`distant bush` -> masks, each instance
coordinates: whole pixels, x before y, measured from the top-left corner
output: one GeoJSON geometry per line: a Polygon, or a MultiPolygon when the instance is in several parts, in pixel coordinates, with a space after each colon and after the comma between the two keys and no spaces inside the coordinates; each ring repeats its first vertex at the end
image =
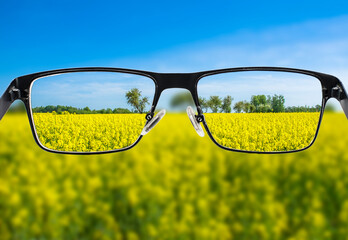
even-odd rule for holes
{"type": "Polygon", "coordinates": [[[111,108],[96,110],[92,110],[88,107],[82,108],[78,108],[70,106],[63,106],[59,105],[55,106],[51,105],[46,106],[36,107],[32,109],[33,113],[51,113],[55,112],[55,114],[66,114],[65,112],[72,114],[101,114],[130,113],[134,113],[128,109],[124,108],[119,108],[109,109],[111,108]]]}

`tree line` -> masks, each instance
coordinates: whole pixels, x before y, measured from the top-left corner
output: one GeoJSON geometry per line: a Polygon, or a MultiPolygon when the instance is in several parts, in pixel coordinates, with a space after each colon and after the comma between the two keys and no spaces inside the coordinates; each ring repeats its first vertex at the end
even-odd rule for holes
{"type": "Polygon", "coordinates": [[[123,113],[121,114],[128,113],[143,113],[147,104],[149,104],[149,100],[148,97],[141,97],[141,92],[138,88],[134,88],[129,91],[127,91],[125,95],[127,102],[133,109],[132,111],[126,108],[115,108],[113,109],[109,108],[96,110],[94,109],[92,110],[87,106],[83,108],[78,108],[70,106],[65,106],[59,105],[55,106],[51,105],[32,108],[33,113],[50,113],[63,114],[67,113],[74,114],[110,114],[123,113]]]}
{"type": "Polygon", "coordinates": [[[250,101],[239,101],[235,103],[232,108],[232,102],[234,99],[229,95],[223,98],[216,96],[210,96],[209,99],[204,98],[200,97],[199,101],[203,111],[208,113],[209,109],[212,113],[222,112],[220,113],[231,113],[233,109],[237,113],[256,113],[279,112],[319,112],[321,109],[321,105],[317,105],[313,107],[309,106],[293,106],[285,107],[285,97],[282,95],[278,95],[276,94],[272,96],[270,95],[252,95],[250,101]]]}
{"type": "MultiPolygon", "coordinates": [[[[252,95],[250,101],[239,101],[232,105],[234,98],[229,95],[223,98],[215,95],[208,98],[199,97],[199,102],[204,113],[209,111],[213,113],[231,113],[233,111],[237,113],[256,113],[279,112],[318,112],[321,110],[321,106],[317,105],[313,107],[309,106],[295,106],[285,107],[285,96],[276,94],[274,95],[252,95]]],[[[59,105],[55,106],[51,105],[32,108],[33,113],[50,113],[54,112],[58,114],[70,113],[81,114],[104,114],[127,113],[144,113],[146,107],[149,103],[149,97],[143,97],[140,90],[136,88],[134,88],[126,92],[125,96],[127,100],[127,104],[131,106],[132,110],[125,108],[116,108],[112,109],[110,108],[95,110],[96,109],[91,110],[88,106],[83,108],[78,108],[70,106],[65,106],[59,105]]],[[[180,94],[174,97],[171,102],[172,107],[179,106],[183,104],[189,104],[193,103],[192,98],[190,93],[183,93],[185,94],[180,94]]]]}
{"type": "Polygon", "coordinates": [[[95,110],[95,109],[92,110],[88,107],[82,108],[78,108],[70,106],[66,106],[58,105],[56,106],[50,105],[43,107],[36,107],[32,109],[33,113],[51,113],[62,114],[67,113],[74,114],[102,114],[123,113],[132,113],[129,109],[123,108],[117,108],[111,109],[111,108],[95,110]]]}

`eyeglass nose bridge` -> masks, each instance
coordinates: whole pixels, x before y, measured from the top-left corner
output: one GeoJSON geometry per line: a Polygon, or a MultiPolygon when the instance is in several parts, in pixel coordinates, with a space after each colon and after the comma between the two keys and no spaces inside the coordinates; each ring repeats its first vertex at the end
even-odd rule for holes
{"type": "Polygon", "coordinates": [[[157,82],[156,82],[158,86],[158,91],[161,92],[167,89],[174,88],[181,88],[189,90],[191,92],[194,90],[196,81],[197,80],[197,76],[196,74],[186,73],[158,73],[160,74],[156,74],[155,78],[157,82]]]}
{"type": "Polygon", "coordinates": [[[156,107],[162,92],[167,89],[175,88],[179,88],[188,90],[191,94],[193,98],[195,104],[198,108],[198,98],[196,92],[196,84],[201,74],[197,73],[153,73],[152,77],[153,77],[156,84],[156,92],[154,97],[153,104],[151,110],[152,113],[154,113],[156,107]]]}

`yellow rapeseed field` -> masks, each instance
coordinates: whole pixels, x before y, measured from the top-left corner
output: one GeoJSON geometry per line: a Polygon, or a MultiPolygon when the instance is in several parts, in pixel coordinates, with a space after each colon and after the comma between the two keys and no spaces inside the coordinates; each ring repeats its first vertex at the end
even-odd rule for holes
{"type": "Polygon", "coordinates": [[[0,124],[0,239],[145,239],[285,239],[289,240],[308,239],[346,239],[348,235],[348,125],[344,114],[325,114],[317,142],[309,149],[300,153],[267,155],[235,153],[220,149],[207,137],[201,138],[195,133],[187,116],[180,114],[167,114],[159,124],[133,149],[125,152],[102,155],[83,156],[61,155],[44,152],[34,143],[26,115],[7,114],[0,124]]]}
{"type": "Polygon", "coordinates": [[[308,146],[314,138],[319,121],[320,113],[316,112],[314,113],[244,113],[238,114],[234,113],[230,114],[214,113],[205,114],[205,118],[208,126],[215,140],[220,144],[229,148],[252,151],[270,152],[273,151],[286,151],[302,149],[308,146]]]}
{"type": "Polygon", "coordinates": [[[50,113],[34,113],[33,115],[35,126],[40,142],[47,148],[61,151],[84,152],[90,152],[105,151],[124,148],[133,144],[138,138],[146,122],[145,114],[68,114],[59,115],[50,113]]]}
{"type": "MultiPolygon", "coordinates": [[[[229,148],[242,150],[267,152],[274,151],[285,151],[301,149],[308,146],[314,138],[316,130],[318,125],[320,113],[245,113],[239,114],[207,113],[205,117],[210,130],[218,143],[229,148]]],[[[67,114],[60,115],[49,113],[34,113],[34,121],[40,141],[47,148],[61,151],[84,152],[93,152],[120,149],[132,145],[138,138],[146,121],[145,114],[67,114]]]]}

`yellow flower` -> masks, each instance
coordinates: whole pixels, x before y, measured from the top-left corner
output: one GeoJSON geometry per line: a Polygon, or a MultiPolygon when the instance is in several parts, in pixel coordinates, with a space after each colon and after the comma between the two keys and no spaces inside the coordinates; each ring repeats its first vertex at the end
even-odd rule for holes
{"type": "Polygon", "coordinates": [[[14,206],[16,206],[20,204],[21,202],[21,196],[16,192],[15,192],[12,194],[11,195],[9,199],[9,203],[14,206]]]}

